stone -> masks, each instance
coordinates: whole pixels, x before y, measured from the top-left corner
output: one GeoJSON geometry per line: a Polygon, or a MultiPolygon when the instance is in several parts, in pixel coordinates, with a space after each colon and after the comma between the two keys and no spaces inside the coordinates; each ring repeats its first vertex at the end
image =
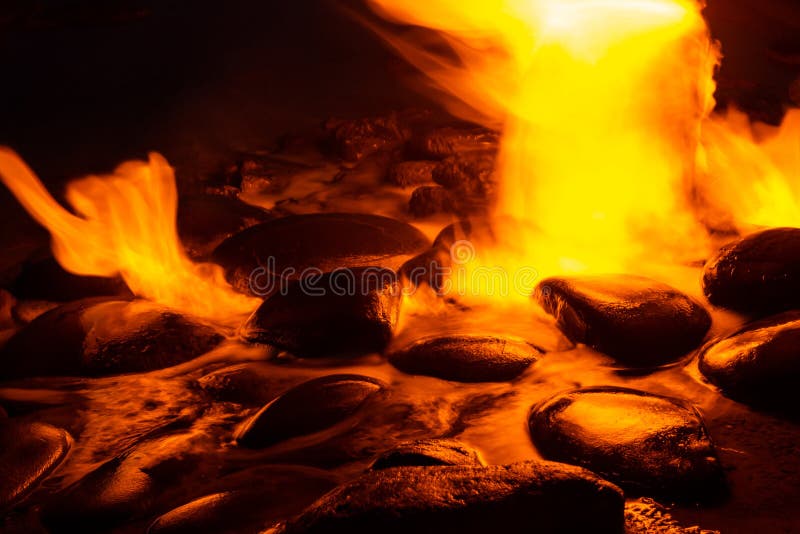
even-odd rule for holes
{"type": "Polygon", "coordinates": [[[297,517],[274,531],[286,534],[304,534],[336,532],[363,533],[432,533],[451,532],[474,533],[496,532],[513,533],[544,533],[569,532],[622,533],[624,497],[618,488],[583,469],[550,462],[524,462],[503,466],[476,467],[470,466],[424,466],[402,467],[373,471],[329,493],[297,517]]]}
{"type": "Polygon", "coordinates": [[[397,163],[390,168],[387,175],[387,182],[392,185],[403,188],[417,186],[433,182],[433,172],[439,162],[422,160],[420,161],[406,161],[397,163]]]}
{"type": "Polygon", "coordinates": [[[199,378],[197,383],[203,391],[216,401],[225,402],[231,402],[248,406],[261,406],[275,398],[279,394],[310,378],[308,372],[291,373],[285,368],[280,368],[275,364],[267,362],[246,362],[215,370],[199,378]]]}
{"type": "Polygon", "coordinates": [[[496,178],[494,174],[495,166],[495,159],[492,155],[483,153],[463,155],[448,158],[439,164],[433,172],[433,179],[435,183],[470,198],[489,199],[493,193],[496,185],[496,178]]]}
{"type": "Polygon", "coordinates": [[[187,444],[196,438],[186,434],[177,434],[147,440],[105,463],[44,502],[41,513],[42,522],[49,532],[62,533],[85,532],[110,532],[115,527],[149,515],[154,511],[170,504],[163,497],[170,488],[180,488],[186,484],[186,479],[198,470],[198,456],[186,450],[187,444]]]}
{"type": "Polygon", "coordinates": [[[408,374],[434,376],[446,380],[465,382],[496,382],[513,380],[539,358],[541,352],[523,340],[492,336],[470,335],[452,335],[448,336],[428,338],[417,341],[409,346],[390,353],[389,360],[395,367],[408,374]]]}
{"type": "Polygon", "coordinates": [[[720,534],[719,531],[702,529],[697,526],[684,527],[672,517],[667,509],[650,498],[640,498],[626,502],[625,511],[625,534],[720,534]]]}
{"type": "Polygon", "coordinates": [[[409,258],[427,249],[431,244],[422,232],[410,225],[390,218],[367,214],[326,213],[289,216],[254,226],[224,241],[213,253],[213,261],[225,268],[227,280],[239,291],[266,297],[278,290],[280,280],[297,280],[304,274],[324,273],[339,269],[371,266],[375,265],[395,269],[409,258]]]}
{"type": "Polygon", "coordinates": [[[421,156],[436,160],[443,159],[451,156],[474,152],[497,152],[500,138],[499,133],[482,127],[465,125],[463,126],[447,126],[430,129],[411,141],[414,149],[421,156]]]}
{"type": "Polygon", "coordinates": [[[271,215],[263,209],[247,204],[235,198],[217,195],[183,195],[179,201],[177,219],[178,233],[185,250],[190,257],[196,260],[205,260],[220,243],[229,237],[249,227],[270,219],[271,215]]]}
{"type": "Polygon", "coordinates": [[[285,292],[276,293],[263,302],[243,327],[241,334],[247,342],[271,344],[303,358],[359,356],[373,352],[382,352],[391,339],[399,314],[402,292],[396,274],[387,269],[369,267],[335,271],[317,277],[291,282],[285,292]]]}
{"type": "Polygon", "coordinates": [[[10,419],[0,420],[0,512],[6,511],[18,503],[55,470],[65,458],[73,442],[71,436],[64,430],[41,422],[27,422],[10,419]]]}
{"type": "Polygon", "coordinates": [[[226,182],[236,186],[245,194],[265,194],[270,195],[279,194],[287,189],[295,177],[309,170],[309,166],[286,159],[274,154],[248,154],[243,156],[228,170],[226,182]]]}
{"type": "Polygon", "coordinates": [[[700,345],[711,325],[711,319],[707,311],[696,301],[668,285],[642,277],[629,275],[602,275],[596,276],[556,277],[543,280],[535,288],[533,296],[546,312],[554,316],[560,329],[574,342],[583,343],[612,357],[622,364],[640,367],[658,366],[677,359],[700,345]]]}
{"type": "Polygon", "coordinates": [[[699,369],[708,380],[720,388],[725,395],[752,405],[779,407],[794,406],[795,386],[800,380],[800,311],[787,312],[751,323],[735,333],[706,347],[701,354],[698,363],[699,369]]]}
{"type": "Polygon", "coordinates": [[[77,275],[64,270],[54,257],[50,257],[26,261],[19,275],[9,288],[16,298],[22,300],[38,300],[64,302],[85,298],[103,296],[117,296],[129,298],[132,294],[121,277],[106,277],[77,275]]]}
{"type": "Polygon", "coordinates": [[[724,475],[714,447],[701,416],[695,408],[679,400],[625,388],[595,387],[575,390],[557,395],[535,407],[529,418],[529,426],[533,442],[540,454],[547,459],[582,466],[634,493],[678,499],[712,499],[720,494],[724,486],[724,475]]]}
{"type": "Polygon", "coordinates": [[[293,388],[265,406],[238,428],[235,437],[238,444],[248,448],[264,448],[294,437],[310,434],[326,429],[350,417],[374,396],[385,388],[384,384],[378,380],[370,377],[350,374],[338,374],[325,376],[310,380],[293,388]]]}
{"type": "Polygon", "coordinates": [[[0,371],[0,378],[5,380],[35,376],[100,376],[123,373],[142,372],[176,365],[207,352],[220,343],[223,337],[213,328],[144,300],[121,301],[98,297],[65,304],[41,315],[14,335],[0,351],[0,358],[4,363],[0,371]]]}
{"type": "Polygon", "coordinates": [[[3,289],[0,289],[0,330],[14,328],[16,325],[16,321],[13,315],[13,310],[17,302],[14,296],[9,292],[3,289]]]}
{"type": "Polygon", "coordinates": [[[703,287],[708,300],[714,305],[753,315],[766,315],[800,307],[800,228],[774,228],[752,234],[721,248],[715,257],[706,264],[703,273],[703,287]]]}
{"type": "Polygon", "coordinates": [[[398,148],[407,140],[410,135],[408,131],[401,123],[395,114],[384,117],[363,118],[352,120],[329,119],[324,126],[329,135],[331,144],[335,152],[339,157],[348,162],[357,162],[377,152],[398,148]]]}
{"type": "Polygon", "coordinates": [[[157,518],[147,530],[148,534],[191,534],[205,532],[238,534],[242,532],[260,532],[266,524],[297,514],[325,493],[336,486],[334,479],[329,473],[314,468],[295,466],[265,466],[246,469],[241,476],[236,474],[221,480],[220,485],[231,489],[206,495],[176,508],[157,518]]]}
{"type": "Polygon", "coordinates": [[[444,439],[428,439],[403,443],[381,454],[371,465],[371,469],[375,470],[406,466],[458,465],[471,466],[480,466],[484,465],[477,451],[456,440],[444,439]]]}
{"type": "Polygon", "coordinates": [[[409,201],[408,209],[410,214],[416,218],[423,218],[442,213],[450,213],[454,211],[455,202],[450,192],[442,186],[421,186],[414,190],[409,201]]]}

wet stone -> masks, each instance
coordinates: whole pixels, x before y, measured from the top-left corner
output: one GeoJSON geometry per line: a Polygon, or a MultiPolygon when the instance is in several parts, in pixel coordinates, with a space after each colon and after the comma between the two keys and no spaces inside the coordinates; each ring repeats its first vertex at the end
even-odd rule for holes
{"type": "Polygon", "coordinates": [[[103,296],[118,296],[126,298],[133,296],[124,281],[119,276],[111,278],[95,276],[82,276],[71,273],[63,269],[54,257],[48,257],[25,262],[19,275],[9,288],[16,298],[22,300],[38,300],[64,302],[85,298],[103,296]]]}
{"type": "Polygon", "coordinates": [[[556,396],[533,408],[529,420],[529,425],[533,442],[539,452],[547,459],[583,466],[634,493],[666,496],[677,499],[711,500],[720,495],[724,487],[724,474],[703,421],[696,409],[679,400],[623,388],[598,387],[576,390],[556,396]]]}
{"type": "Polygon", "coordinates": [[[242,328],[242,337],[249,342],[269,344],[288,351],[299,357],[347,357],[382,351],[390,341],[398,318],[402,293],[397,276],[393,271],[379,268],[360,268],[335,271],[317,277],[291,282],[285,292],[277,293],[265,300],[242,328]]]}
{"type": "Polygon", "coordinates": [[[184,434],[158,438],[144,442],[127,452],[105,463],[45,502],[42,508],[42,521],[49,531],[57,533],[90,532],[110,532],[114,527],[145,517],[169,504],[165,496],[169,489],[180,488],[186,484],[185,478],[197,470],[198,457],[185,451],[184,447],[189,439],[184,434]]]}
{"type": "Polygon", "coordinates": [[[411,187],[426,184],[433,182],[433,173],[438,163],[434,161],[426,161],[408,161],[396,163],[389,169],[387,177],[387,182],[392,185],[403,188],[411,187]]]}
{"type": "Polygon", "coordinates": [[[157,518],[146,531],[150,534],[194,534],[201,532],[238,534],[244,532],[261,532],[266,524],[297,514],[322,495],[336,486],[334,478],[325,472],[313,468],[294,466],[265,466],[246,469],[244,473],[232,475],[220,481],[220,485],[231,489],[206,495],[176,508],[157,518]]]}
{"type": "Polygon", "coordinates": [[[722,248],[705,266],[703,276],[704,293],[712,304],[752,315],[765,315],[800,307],[800,228],[774,228],[749,235],[722,248]]]}
{"type": "Polygon", "coordinates": [[[264,448],[291,438],[310,434],[326,429],[350,417],[375,395],[385,388],[379,380],[361,375],[342,374],[326,376],[310,380],[293,388],[265,406],[238,429],[235,437],[238,444],[250,448],[264,448]]]}
{"type": "Polygon", "coordinates": [[[427,249],[430,243],[422,232],[410,225],[390,218],[368,214],[329,213],[289,216],[254,226],[224,241],[213,253],[213,261],[224,267],[227,279],[237,290],[265,297],[278,290],[280,279],[296,280],[304,274],[333,271],[337,269],[374,266],[397,268],[407,259],[427,249]]]}
{"type": "Polygon", "coordinates": [[[235,198],[217,195],[195,195],[180,197],[177,219],[178,231],[182,243],[188,255],[192,258],[198,260],[206,259],[213,250],[223,241],[229,237],[249,227],[267,220],[271,217],[269,213],[257,207],[249,205],[235,198]]]}
{"type": "Polygon", "coordinates": [[[430,216],[441,213],[450,213],[454,211],[456,203],[451,193],[446,189],[440,186],[421,186],[414,190],[409,201],[409,213],[416,218],[421,218],[430,216]]]}
{"type": "Polygon", "coordinates": [[[781,314],[748,324],[740,331],[705,348],[699,359],[699,368],[706,378],[721,389],[726,396],[754,405],[793,409],[795,402],[795,390],[800,377],[800,312],[795,311],[781,314]]]}
{"type": "Polygon", "coordinates": [[[560,329],[574,342],[583,343],[614,358],[620,363],[633,366],[655,366],[673,361],[699,346],[711,325],[710,315],[700,304],[672,287],[643,277],[624,275],[607,275],[601,276],[568,277],[548,278],[535,287],[533,297],[547,312],[554,316],[560,329]]]}
{"type": "Polygon", "coordinates": [[[412,141],[414,150],[424,157],[432,159],[443,159],[451,156],[474,152],[485,152],[490,153],[495,152],[498,148],[500,137],[498,133],[482,127],[474,126],[453,127],[447,126],[428,130],[412,141]]]}
{"type": "Polygon", "coordinates": [[[356,480],[329,493],[293,520],[276,530],[286,534],[334,532],[367,533],[435,533],[448,532],[481,533],[489,532],[528,533],[533,527],[537,533],[573,532],[620,533],[623,528],[623,495],[618,488],[579,468],[548,462],[526,462],[503,466],[476,467],[470,466],[426,466],[402,467],[371,471],[356,480]]]}
{"type": "Polygon", "coordinates": [[[331,143],[337,155],[344,160],[350,162],[357,162],[377,152],[400,147],[407,140],[409,133],[401,124],[396,114],[385,117],[364,118],[352,120],[330,119],[325,125],[325,129],[329,134],[331,143]]]}
{"type": "Polygon", "coordinates": [[[72,439],[66,431],[44,423],[34,422],[23,422],[11,419],[0,420],[0,511],[6,511],[23,499],[63,461],[72,444],[72,439]]]}
{"type": "Polygon", "coordinates": [[[433,172],[433,181],[452,191],[470,198],[487,199],[491,197],[496,185],[496,179],[494,174],[495,166],[495,158],[492,154],[479,153],[450,157],[439,164],[433,172]]]}
{"type": "Polygon", "coordinates": [[[411,374],[432,376],[448,380],[463,382],[491,382],[512,380],[521,374],[540,356],[541,352],[523,340],[490,336],[464,335],[455,335],[419,340],[408,347],[389,353],[389,362],[402,371],[411,374]]]}
{"type": "Polygon", "coordinates": [[[36,376],[95,376],[148,371],[176,365],[207,352],[224,339],[213,328],[146,301],[141,300],[125,301],[97,298],[72,302],[49,311],[38,317],[13,336],[0,352],[0,380],[36,376]]]}
{"type": "Polygon", "coordinates": [[[469,466],[480,466],[484,465],[477,451],[456,440],[442,439],[429,439],[403,443],[381,455],[371,464],[371,469],[375,470],[406,466],[431,466],[435,465],[448,466],[462,465],[469,466]]]}
{"type": "Polygon", "coordinates": [[[304,373],[291,374],[287,372],[277,372],[276,367],[265,362],[248,362],[216,370],[198,379],[198,384],[203,391],[215,400],[223,402],[231,402],[248,406],[260,406],[275,398],[278,394],[304,381],[308,376],[304,373]]]}

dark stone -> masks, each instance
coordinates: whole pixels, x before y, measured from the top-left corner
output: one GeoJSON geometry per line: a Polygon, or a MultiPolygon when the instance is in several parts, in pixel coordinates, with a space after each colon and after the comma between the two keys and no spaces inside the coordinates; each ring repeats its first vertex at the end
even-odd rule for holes
{"type": "MultiPolygon", "coordinates": [[[[442,290],[444,281],[453,264],[453,245],[460,241],[468,241],[472,235],[473,223],[467,220],[463,220],[451,224],[442,229],[435,239],[431,248],[412,258],[402,265],[398,272],[403,279],[405,285],[417,287],[422,284],[426,284],[436,291],[442,290]]],[[[482,220],[475,224],[481,231],[489,232],[486,222],[482,220]]]]}
{"type": "Polygon", "coordinates": [[[626,275],[606,275],[602,276],[562,277],[545,279],[535,287],[533,296],[542,307],[556,319],[559,327],[573,342],[586,344],[626,365],[639,366],[657,366],[671,361],[698,347],[712,324],[709,314],[699,303],[670,286],[642,277],[626,275]]]}
{"type": "Polygon", "coordinates": [[[47,424],[36,422],[23,422],[12,419],[4,419],[0,424],[0,511],[5,511],[19,502],[60,464],[71,447],[72,439],[66,431],[47,424]]]}
{"type": "Polygon", "coordinates": [[[441,213],[451,213],[454,209],[455,202],[450,192],[446,189],[440,186],[421,186],[414,190],[409,201],[409,213],[416,218],[422,218],[441,213]]]}
{"type": "Polygon", "coordinates": [[[442,466],[400,467],[369,472],[353,482],[329,493],[296,518],[277,531],[287,534],[302,534],[338,532],[361,533],[434,533],[451,532],[474,533],[496,532],[513,533],[549,533],[584,532],[620,534],[623,530],[623,512],[624,500],[621,490],[583,469],[549,462],[525,462],[503,466],[476,467],[468,466],[442,466]]]}
{"type": "Polygon", "coordinates": [[[795,406],[795,389],[800,377],[800,312],[795,311],[785,313],[748,324],[741,330],[705,348],[699,358],[699,367],[702,373],[728,396],[754,405],[784,407],[795,406]]]}
{"type": "Polygon", "coordinates": [[[388,354],[390,363],[404,372],[411,374],[432,376],[448,380],[464,382],[488,382],[512,380],[518,376],[536,360],[541,352],[525,341],[491,336],[465,335],[444,336],[420,340],[409,346],[388,354]]]}
{"type": "Polygon", "coordinates": [[[210,327],[146,301],[141,300],[125,301],[96,298],[72,302],[51,310],[37,318],[12,337],[0,352],[0,359],[4,362],[0,372],[1,379],[8,379],[35,376],[99,376],[122,373],[142,372],[172,366],[203,354],[221,342],[223,337],[210,327]]]}
{"type": "Polygon", "coordinates": [[[451,466],[459,465],[472,466],[480,466],[484,465],[478,452],[455,440],[441,439],[430,439],[404,443],[380,455],[371,465],[371,469],[377,470],[405,466],[430,466],[434,465],[451,466]]]}
{"type": "Polygon", "coordinates": [[[215,400],[223,402],[232,402],[248,406],[261,406],[273,399],[281,393],[309,378],[308,372],[289,373],[285,368],[279,369],[273,364],[265,362],[247,362],[216,370],[198,379],[198,383],[202,390],[215,400]]]}
{"type": "Polygon", "coordinates": [[[148,516],[154,511],[170,504],[162,499],[169,487],[181,487],[185,482],[185,477],[197,468],[197,456],[185,451],[186,441],[174,436],[166,436],[144,442],[125,453],[105,463],[70,486],[48,499],[42,506],[42,521],[48,531],[59,533],[88,532],[110,532],[114,527],[148,516]]]}
{"type": "Polygon", "coordinates": [[[23,300],[15,303],[12,309],[12,317],[18,324],[23,325],[28,324],[45,313],[64,304],[62,303],[39,300],[23,300]]]}
{"type": "Polygon", "coordinates": [[[392,166],[389,170],[387,177],[387,182],[398,187],[405,188],[426,184],[433,182],[433,172],[438,163],[433,161],[426,161],[410,161],[400,162],[392,166]]]}
{"type": "Polygon", "coordinates": [[[627,501],[625,507],[625,534],[719,534],[721,532],[702,529],[697,526],[684,527],[671,516],[668,509],[649,498],[642,498],[627,501]]]}
{"type": "Polygon", "coordinates": [[[392,115],[385,117],[366,118],[351,120],[344,120],[332,119],[326,122],[325,128],[329,133],[331,142],[337,155],[347,162],[356,162],[379,151],[392,149],[400,147],[408,138],[410,134],[406,128],[402,126],[396,115],[392,115]]]}
{"type": "Polygon", "coordinates": [[[336,271],[312,278],[308,278],[290,283],[287,291],[275,294],[264,301],[243,327],[242,336],[249,342],[270,344],[286,350],[300,357],[355,356],[383,350],[390,340],[398,317],[402,293],[396,274],[386,269],[368,267],[336,271]]]}
{"type": "Polygon", "coordinates": [[[500,135],[496,132],[482,127],[472,126],[465,126],[461,127],[442,127],[428,130],[412,141],[413,149],[422,156],[432,159],[443,159],[451,156],[474,152],[492,153],[498,150],[500,135]]]}
{"type": "Polygon", "coordinates": [[[448,189],[468,197],[483,199],[490,198],[496,186],[496,179],[494,175],[495,165],[495,158],[491,155],[483,153],[477,153],[448,158],[439,164],[434,171],[433,176],[434,182],[448,189]]]}
{"type": "Polygon", "coordinates": [[[385,386],[380,381],[366,376],[341,374],[325,376],[308,381],[293,388],[265,406],[249,419],[238,429],[235,437],[238,444],[250,448],[263,448],[294,437],[310,434],[326,429],[342,421],[352,415],[385,386]]]}
{"type": "Polygon", "coordinates": [[[65,302],[83,298],[103,296],[112,296],[131,297],[132,294],[121,277],[106,278],[106,277],[76,275],[63,269],[54,257],[49,257],[41,259],[28,261],[23,266],[22,270],[9,289],[20,300],[39,300],[65,302]]]}
{"type": "Polygon", "coordinates": [[[332,476],[317,469],[294,466],[267,466],[247,469],[243,476],[234,475],[221,480],[222,487],[233,486],[232,489],[204,496],[172,510],[156,519],[147,530],[148,534],[172,534],[223,533],[238,534],[244,532],[261,532],[266,524],[297,514],[322,495],[337,486],[332,476]],[[240,479],[229,483],[228,478],[240,479]]]}
{"type": "Polygon", "coordinates": [[[226,182],[237,187],[245,194],[279,194],[286,190],[296,176],[308,171],[311,167],[270,154],[248,154],[239,159],[228,171],[226,182]]]}
{"type": "Polygon", "coordinates": [[[10,293],[4,289],[0,289],[0,329],[5,329],[14,328],[16,325],[16,321],[13,316],[13,309],[17,303],[15,297],[10,293]]]}
{"type": "Polygon", "coordinates": [[[409,257],[420,253],[429,247],[429,241],[422,232],[410,225],[387,217],[365,214],[329,213],[291,216],[256,225],[224,241],[213,253],[213,261],[225,267],[227,280],[238,290],[264,297],[277,290],[281,277],[291,280],[300,278],[303,273],[311,269],[327,272],[343,268],[363,267],[375,265],[395,269],[409,257]],[[255,272],[259,278],[252,278],[255,272]]]}
{"type": "Polygon", "coordinates": [[[764,315],[800,307],[800,228],[774,228],[749,235],[720,249],[717,255],[706,264],[703,276],[704,292],[712,304],[749,314],[764,315]]]}
{"type": "Polygon", "coordinates": [[[270,214],[262,209],[247,204],[235,198],[216,195],[194,195],[192,196],[182,196],[179,202],[177,220],[178,232],[182,243],[188,255],[194,259],[205,259],[223,241],[229,237],[251,226],[265,221],[270,218],[270,214]]]}
{"type": "Polygon", "coordinates": [[[528,420],[533,441],[538,451],[547,459],[583,466],[633,492],[667,496],[678,499],[714,499],[724,486],[724,474],[702,418],[695,408],[679,400],[623,388],[597,387],[576,390],[556,396],[535,407],[528,420]]]}

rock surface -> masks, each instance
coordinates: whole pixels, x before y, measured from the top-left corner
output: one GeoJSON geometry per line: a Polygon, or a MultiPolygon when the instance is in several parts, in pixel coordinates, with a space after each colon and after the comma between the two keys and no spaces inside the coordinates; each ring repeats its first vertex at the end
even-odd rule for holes
{"type": "Polygon", "coordinates": [[[68,452],[72,444],[72,439],[66,431],[47,424],[35,422],[22,422],[10,419],[0,420],[0,511],[5,511],[20,501],[60,464],[68,452]]]}
{"type": "Polygon", "coordinates": [[[749,235],[722,248],[715,257],[708,262],[704,268],[703,283],[705,293],[712,304],[752,315],[763,315],[800,307],[800,228],[774,228],[749,235]]]}
{"type": "Polygon", "coordinates": [[[124,301],[97,298],[81,300],[66,304],[41,315],[12,337],[0,352],[0,358],[4,363],[0,372],[1,380],[34,376],[93,376],[146,371],[175,365],[205,353],[222,341],[222,336],[212,328],[143,300],[124,301]]]}
{"type": "Polygon", "coordinates": [[[736,333],[705,348],[700,357],[698,364],[702,373],[728,396],[751,404],[780,407],[794,406],[795,387],[800,379],[800,311],[785,313],[750,323],[736,333]]]}
{"type": "Polygon", "coordinates": [[[352,415],[371,398],[385,388],[380,381],[366,376],[341,374],[325,376],[308,381],[293,388],[265,406],[243,424],[236,432],[237,443],[247,448],[261,448],[276,444],[287,439],[320,431],[335,425],[352,415]]]}
{"type": "Polygon", "coordinates": [[[473,152],[493,152],[498,149],[500,137],[498,133],[478,126],[444,126],[430,129],[412,140],[413,150],[422,156],[432,159],[443,159],[455,155],[473,152]]]}
{"type": "Polygon", "coordinates": [[[443,439],[428,439],[404,443],[380,455],[371,465],[371,469],[376,470],[405,466],[431,466],[435,465],[446,466],[464,465],[469,466],[480,466],[484,465],[478,452],[455,440],[443,439]]]}
{"type": "Polygon", "coordinates": [[[410,225],[387,217],[365,214],[328,213],[289,216],[254,226],[224,241],[213,253],[213,261],[225,267],[227,280],[239,291],[265,297],[276,291],[280,278],[297,279],[309,269],[328,273],[336,269],[374,266],[396,268],[409,257],[420,253],[429,247],[429,241],[420,231],[410,225]],[[258,277],[252,280],[255,271],[258,277]],[[256,281],[252,288],[251,281],[256,281]]]}
{"type": "Polygon", "coordinates": [[[435,533],[448,532],[481,533],[494,531],[508,533],[528,533],[534,529],[538,533],[573,532],[620,533],[623,529],[623,495],[618,488],[579,468],[547,462],[527,462],[510,465],[482,467],[448,466],[402,467],[369,472],[355,481],[329,493],[296,518],[277,530],[289,534],[327,532],[374,533],[435,533]]]}
{"type": "Polygon", "coordinates": [[[490,336],[466,335],[454,335],[420,340],[408,347],[389,353],[389,360],[395,367],[409,374],[433,376],[447,380],[466,382],[488,382],[513,380],[541,356],[541,352],[523,340],[490,336]]]}
{"type": "Polygon", "coordinates": [[[337,271],[314,278],[291,282],[286,292],[273,294],[256,311],[242,329],[243,338],[250,342],[271,344],[300,357],[355,356],[382,351],[390,341],[398,316],[402,293],[397,276],[393,271],[377,268],[357,268],[337,271]]]}
{"type": "Polygon", "coordinates": [[[408,208],[411,215],[417,218],[422,218],[441,213],[450,213],[454,211],[455,207],[455,200],[450,192],[442,186],[422,186],[415,189],[410,198],[408,208]]]}
{"type": "Polygon", "coordinates": [[[329,119],[325,125],[325,129],[329,132],[331,143],[337,155],[347,162],[357,162],[379,151],[397,148],[407,140],[410,134],[401,123],[397,115],[390,115],[385,117],[378,117],[349,120],[329,119]]]}
{"type": "Polygon", "coordinates": [[[656,366],[675,360],[700,345],[711,325],[711,319],[708,313],[700,304],[672,287],[643,277],[624,275],[604,275],[606,276],[556,277],[543,280],[534,290],[534,297],[544,310],[554,316],[559,327],[572,341],[586,344],[626,365],[639,366],[656,366]]]}
{"type": "Polygon", "coordinates": [[[392,185],[403,188],[433,183],[433,172],[438,163],[434,161],[419,160],[421,161],[406,161],[397,163],[390,168],[387,177],[387,182],[392,185]]]}
{"type": "Polygon", "coordinates": [[[555,396],[533,409],[529,419],[529,426],[534,444],[545,458],[585,467],[630,491],[652,495],[663,495],[678,499],[714,499],[723,487],[724,476],[714,448],[701,417],[696,409],[675,399],[623,388],[597,387],[577,390],[555,396]]]}

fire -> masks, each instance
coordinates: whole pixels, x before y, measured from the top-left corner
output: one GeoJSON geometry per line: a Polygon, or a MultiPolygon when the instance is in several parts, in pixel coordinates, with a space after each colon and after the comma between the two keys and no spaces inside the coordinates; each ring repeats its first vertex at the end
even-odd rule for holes
{"type": "Polygon", "coordinates": [[[645,261],[677,262],[699,255],[706,238],[695,218],[687,195],[694,177],[701,122],[713,106],[713,70],[719,58],[699,9],[693,2],[678,0],[516,0],[480,1],[432,0],[421,4],[410,0],[371,0],[377,11],[392,19],[437,30],[458,56],[457,62],[390,35],[390,42],[435,82],[474,111],[486,125],[503,127],[504,134],[498,164],[500,191],[495,214],[499,243],[481,243],[481,263],[488,261],[514,269],[524,265],[534,265],[542,275],[576,271],[628,271],[645,261]]]}
{"type": "Polygon", "coordinates": [[[210,264],[196,264],[188,259],[180,242],[176,229],[177,192],[173,170],[162,156],[152,152],[148,162],[134,161],[123,163],[110,176],[91,176],[69,183],[65,197],[77,215],[70,213],[53,198],[33,172],[13,151],[0,147],[0,177],[31,215],[51,233],[53,253],[65,270],[82,275],[109,276],[120,274],[135,294],[176,310],[211,320],[221,325],[236,327],[258,304],[258,300],[235,293],[225,281],[221,268],[210,264]]]}

